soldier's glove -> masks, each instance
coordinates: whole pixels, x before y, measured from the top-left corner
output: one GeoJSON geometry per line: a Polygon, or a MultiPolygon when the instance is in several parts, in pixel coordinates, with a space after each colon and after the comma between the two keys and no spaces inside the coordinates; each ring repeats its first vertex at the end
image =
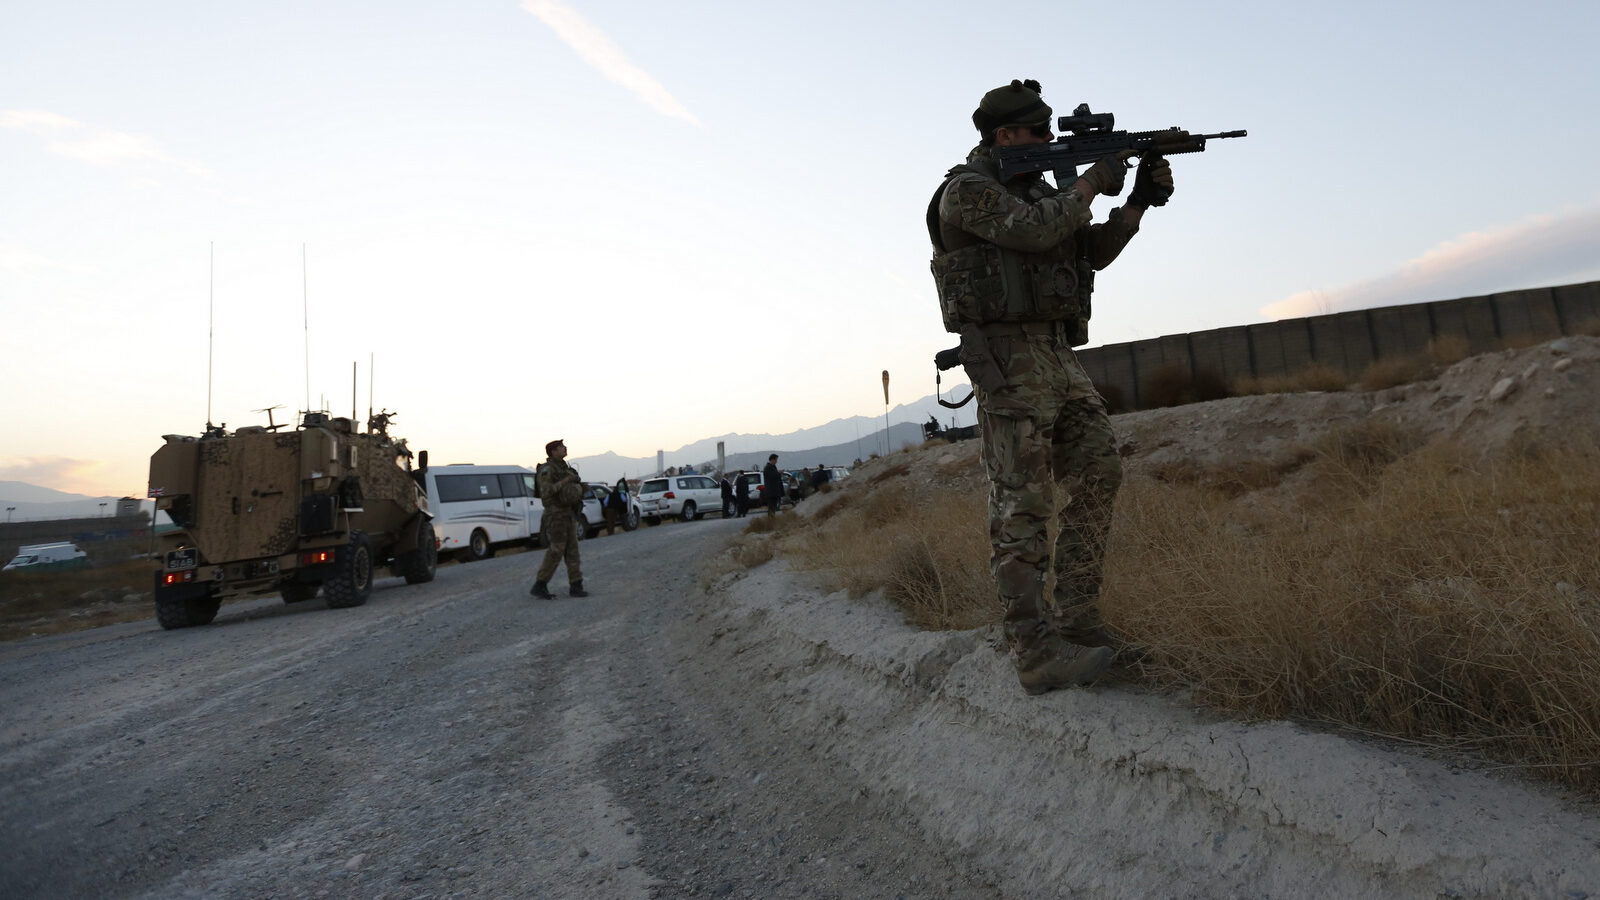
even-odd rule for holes
{"type": "Polygon", "coordinates": [[[1159,155],[1150,154],[1143,158],[1136,173],[1134,185],[1128,197],[1128,204],[1140,208],[1159,207],[1165,205],[1174,191],[1173,178],[1169,160],[1159,155]]]}
{"type": "Polygon", "coordinates": [[[1134,154],[1131,150],[1118,152],[1101,158],[1079,177],[1086,181],[1097,194],[1108,196],[1117,196],[1123,189],[1126,177],[1126,161],[1134,154]]]}

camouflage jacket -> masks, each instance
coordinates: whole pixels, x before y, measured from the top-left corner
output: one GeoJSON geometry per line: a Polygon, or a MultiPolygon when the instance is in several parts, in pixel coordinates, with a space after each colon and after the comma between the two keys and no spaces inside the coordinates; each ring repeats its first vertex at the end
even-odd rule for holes
{"type": "Polygon", "coordinates": [[[566,463],[564,460],[548,460],[537,470],[537,480],[541,501],[545,508],[566,509],[575,510],[581,508],[584,488],[577,471],[566,463]]]}
{"type": "Polygon", "coordinates": [[[934,248],[932,267],[940,295],[941,310],[947,330],[959,331],[962,324],[1065,321],[1074,332],[1073,346],[1086,342],[1094,272],[1111,264],[1138,229],[1124,220],[1120,207],[1112,211],[1105,223],[1091,224],[1090,206],[1073,191],[1059,191],[1038,175],[1014,178],[1001,184],[993,148],[979,146],[970,153],[966,164],[952,169],[930,205],[927,225],[934,248]]]}

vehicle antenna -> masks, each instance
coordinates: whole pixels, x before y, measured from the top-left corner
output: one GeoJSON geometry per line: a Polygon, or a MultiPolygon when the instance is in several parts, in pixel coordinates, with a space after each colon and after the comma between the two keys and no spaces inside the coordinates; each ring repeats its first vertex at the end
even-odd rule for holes
{"type": "Polygon", "coordinates": [[[302,246],[303,294],[304,357],[305,362],[306,406],[308,413],[310,410],[310,403],[309,354],[309,329],[306,246],[303,241],[302,246]]]}
{"type": "Polygon", "coordinates": [[[212,429],[212,395],[213,373],[214,339],[214,240],[209,245],[208,304],[208,372],[206,429],[209,433],[212,429]]]}

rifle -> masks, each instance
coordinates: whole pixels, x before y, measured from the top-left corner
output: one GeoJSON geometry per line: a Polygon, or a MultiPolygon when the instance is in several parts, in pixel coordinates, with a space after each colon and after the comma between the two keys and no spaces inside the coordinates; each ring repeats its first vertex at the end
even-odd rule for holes
{"type": "Polygon", "coordinates": [[[1207,140],[1246,137],[1248,131],[1240,130],[1209,134],[1194,134],[1175,126],[1167,129],[1135,132],[1114,130],[1114,113],[1091,113],[1088,103],[1078,105],[1072,116],[1061,116],[1058,121],[1059,136],[1051,143],[998,148],[999,175],[1002,182],[1019,175],[1051,171],[1058,187],[1065,189],[1077,178],[1077,166],[1091,163],[1117,152],[1131,150],[1142,158],[1148,155],[1166,156],[1205,151],[1207,140]]]}

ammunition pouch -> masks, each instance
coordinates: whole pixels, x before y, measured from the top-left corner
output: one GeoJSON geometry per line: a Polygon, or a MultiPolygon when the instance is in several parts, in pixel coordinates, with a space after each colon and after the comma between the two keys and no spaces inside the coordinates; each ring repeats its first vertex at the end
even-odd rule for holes
{"type": "Polygon", "coordinates": [[[984,241],[935,255],[930,266],[936,282],[944,325],[949,332],[961,333],[964,326],[997,323],[1043,322],[1087,320],[1086,299],[1092,287],[1092,270],[1080,263],[1008,250],[984,241]]]}
{"type": "Polygon", "coordinates": [[[976,324],[967,324],[960,329],[959,359],[971,383],[986,392],[995,392],[1005,387],[1006,380],[996,361],[990,352],[985,335],[976,324]]]}

